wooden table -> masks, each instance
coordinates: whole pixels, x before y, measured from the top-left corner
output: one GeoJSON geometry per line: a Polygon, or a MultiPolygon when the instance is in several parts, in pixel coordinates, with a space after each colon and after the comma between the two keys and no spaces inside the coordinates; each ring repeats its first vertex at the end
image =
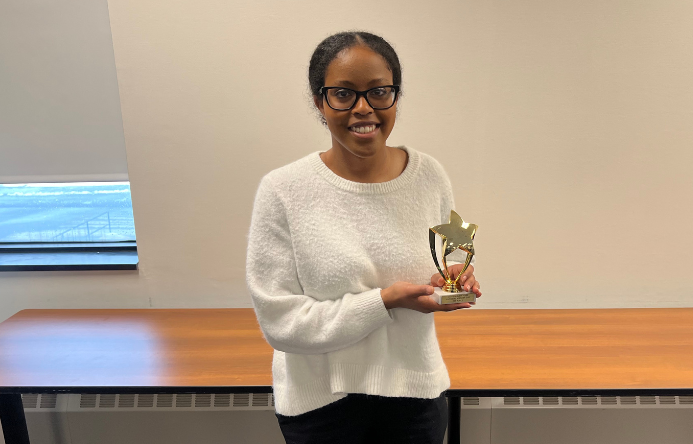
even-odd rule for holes
{"type": "MultiPolygon", "coordinates": [[[[263,339],[252,309],[185,309],[89,310],[23,310],[0,324],[0,416],[6,444],[29,443],[20,393],[228,393],[271,392],[271,369],[272,349],[263,339]]],[[[481,310],[477,309],[435,314],[439,341],[451,378],[451,387],[447,392],[449,407],[448,443],[459,443],[460,396],[693,395],[693,308],[668,309],[481,310]]]]}

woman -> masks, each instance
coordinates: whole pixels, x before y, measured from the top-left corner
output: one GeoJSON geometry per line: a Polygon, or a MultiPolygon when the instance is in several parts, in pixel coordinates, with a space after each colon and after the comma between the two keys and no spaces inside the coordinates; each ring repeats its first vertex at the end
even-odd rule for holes
{"type": "MultiPolygon", "coordinates": [[[[277,419],[287,443],[354,443],[383,442],[442,443],[447,421],[447,410],[444,392],[451,384],[436,338],[433,313],[471,307],[468,303],[440,306],[429,297],[443,279],[434,273],[428,242],[428,227],[447,222],[454,203],[450,183],[438,161],[409,147],[389,147],[385,143],[394,126],[402,72],[395,50],[380,37],[362,31],[335,34],[319,44],[310,60],[309,81],[315,104],[332,136],[332,147],[324,152],[316,152],[264,176],[257,192],[250,229],[247,262],[247,281],[262,333],[274,349],[273,384],[277,419]]],[[[465,290],[481,295],[471,265],[460,280],[465,290]]],[[[458,274],[462,265],[454,265],[451,271],[458,274]]]]}

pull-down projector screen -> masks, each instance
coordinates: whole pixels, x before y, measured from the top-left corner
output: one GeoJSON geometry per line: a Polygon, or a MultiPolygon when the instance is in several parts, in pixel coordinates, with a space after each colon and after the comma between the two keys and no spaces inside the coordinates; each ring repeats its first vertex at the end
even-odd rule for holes
{"type": "Polygon", "coordinates": [[[104,181],[127,180],[127,168],[120,106],[107,3],[72,0],[57,2],[29,2],[17,0],[5,0],[0,3],[0,183],[104,181]]]}

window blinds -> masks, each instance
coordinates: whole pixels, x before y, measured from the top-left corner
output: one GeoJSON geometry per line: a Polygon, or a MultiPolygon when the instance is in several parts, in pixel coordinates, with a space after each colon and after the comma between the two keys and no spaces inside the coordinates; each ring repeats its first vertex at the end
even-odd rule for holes
{"type": "Polygon", "coordinates": [[[27,2],[22,0],[0,1],[0,183],[99,181],[128,180],[123,130],[107,4],[106,0],[85,1],[69,0],[58,2],[43,0],[27,2]]]}

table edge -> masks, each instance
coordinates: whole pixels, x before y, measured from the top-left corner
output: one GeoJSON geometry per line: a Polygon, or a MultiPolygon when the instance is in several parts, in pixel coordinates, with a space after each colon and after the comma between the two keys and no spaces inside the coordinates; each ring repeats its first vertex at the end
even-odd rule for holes
{"type": "MultiPolygon", "coordinates": [[[[194,393],[217,394],[236,393],[273,393],[273,386],[128,386],[42,386],[12,387],[0,387],[0,394],[48,393],[85,394],[167,394],[194,393]]],[[[530,396],[545,397],[596,396],[676,396],[693,395],[693,387],[686,387],[682,388],[600,388],[578,389],[539,389],[535,388],[501,389],[448,389],[444,391],[447,397],[526,397],[530,396]]]]}

